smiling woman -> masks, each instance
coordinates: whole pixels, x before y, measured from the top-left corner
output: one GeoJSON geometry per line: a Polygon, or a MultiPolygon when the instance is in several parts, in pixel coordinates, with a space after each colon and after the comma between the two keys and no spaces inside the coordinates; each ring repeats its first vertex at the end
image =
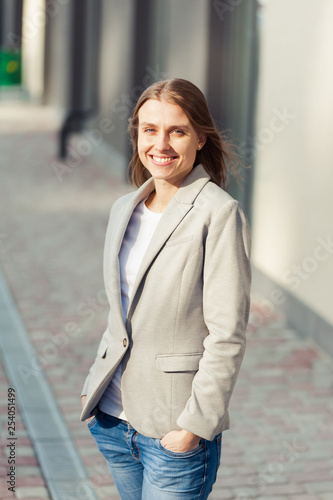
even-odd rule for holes
{"type": "Polygon", "coordinates": [[[245,351],[245,332],[249,311],[251,271],[250,266],[250,235],[246,217],[239,203],[226,192],[228,167],[236,158],[217,130],[210,115],[205,98],[198,88],[186,80],[176,79],[156,83],[143,92],[134,110],[129,127],[133,145],[132,180],[140,189],[119,199],[112,207],[106,238],[104,256],[104,275],[110,310],[109,321],[82,392],[82,420],[88,420],[88,426],[106,460],[122,500],[206,500],[213,487],[220,462],[222,432],[230,428],[228,406],[245,351]]]}
{"type": "MultiPolygon", "coordinates": [[[[181,108],[177,105],[164,100],[148,99],[139,110],[138,139],[138,155],[142,164],[155,180],[155,186],[160,187],[168,193],[167,197],[171,199],[193,167],[197,152],[204,144],[206,140],[205,134],[198,134],[181,108]]],[[[157,207],[156,191],[151,194],[145,206],[154,211],[163,212],[168,203],[168,199],[164,199],[164,205],[157,207]]]]}
{"type": "Polygon", "coordinates": [[[185,134],[196,134],[200,139],[194,161],[194,166],[203,163],[213,182],[225,189],[228,181],[228,166],[237,178],[238,155],[229,143],[225,140],[220,132],[216,127],[209,111],[205,97],[197,87],[187,80],[179,79],[160,81],[151,86],[142,93],[135,107],[129,126],[133,150],[133,156],[129,166],[129,173],[132,169],[131,180],[138,188],[150,177],[150,173],[139,154],[139,143],[140,127],[145,128],[148,133],[156,133],[156,115],[151,116],[151,123],[142,116],[145,111],[145,103],[150,107],[145,112],[154,110],[167,104],[172,104],[178,108],[168,107],[168,111],[175,113],[176,123],[171,123],[170,132],[185,134]],[[207,142],[206,147],[202,146],[207,142]]]}

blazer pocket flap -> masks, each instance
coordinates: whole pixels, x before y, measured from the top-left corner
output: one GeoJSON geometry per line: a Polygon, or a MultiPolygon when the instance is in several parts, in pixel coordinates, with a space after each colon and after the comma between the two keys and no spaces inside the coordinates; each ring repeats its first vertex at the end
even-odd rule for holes
{"type": "Polygon", "coordinates": [[[176,354],[168,355],[170,354],[156,356],[156,365],[159,370],[166,372],[174,372],[197,371],[199,368],[199,362],[202,357],[202,353],[195,353],[191,354],[176,354]]]}
{"type": "Polygon", "coordinates": [[[106,357],[106,353],[109,346],[108,342],[103,338],[102,339],[99,345],[97,352],[97,356],[101,358],[105,358],[106,357]]]}

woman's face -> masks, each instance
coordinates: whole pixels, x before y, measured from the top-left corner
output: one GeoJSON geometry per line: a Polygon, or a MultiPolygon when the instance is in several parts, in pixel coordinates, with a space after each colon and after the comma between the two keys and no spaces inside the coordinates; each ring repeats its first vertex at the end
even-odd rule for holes
{"type": "Polygon", "coordinates": [[[155,179],[162,180],[179,187],[188,174],[192,170],[198,148],[204,144],[205,138],[197,134],[186,115],[178,105],[167,102],[163,100],[149,99],[141,106],[138,116],[139,120],[138,133],[138,152],[141,162],[155,179]]]}

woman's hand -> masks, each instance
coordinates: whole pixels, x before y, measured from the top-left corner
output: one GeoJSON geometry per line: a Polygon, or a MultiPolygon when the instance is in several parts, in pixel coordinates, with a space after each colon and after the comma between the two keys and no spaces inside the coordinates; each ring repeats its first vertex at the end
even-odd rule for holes
{"type": "Polygon", "coordinates": [[[161,440],[162,446],[171,451],[182,453],[190,451],[196,448],[199,444],[201,437],[194,434],[184,429],[178,430],[171,431],[164,436],[161,440]]]}
{"type": "MultiPolygon", "coordinates": [[[[81,396],[81,402],[82,408],[84,408],[86,401],[87,397],[88,396],[85,395],[81,396]]],[[[95,417],[91,417],[85,420],[88,424],[92,419],[93,418],[95,417]]]]}

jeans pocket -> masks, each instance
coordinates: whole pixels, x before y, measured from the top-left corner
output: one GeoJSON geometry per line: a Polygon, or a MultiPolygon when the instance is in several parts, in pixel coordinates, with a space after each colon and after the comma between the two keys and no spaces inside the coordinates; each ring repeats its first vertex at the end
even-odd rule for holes
{"type": "Polygon", "coordinates": [[[168,449],[163,446],[161,442],[161,439],[156,439],[156,443],[158,448],[165,454],[171,457],[176,458],[189,458],[194,456],[198,454],[203,451],[204,451],[205,447],[205,440],[201,439],[198,446],[192,450],[185,452],[176,452],[168,449]]]}
{"type": "Polygon", "coordinates": [[[94,416],[88,423],[87,425],[90,430],[94,425],[95,425],[97,421],[96,416],[94,416]]]}

